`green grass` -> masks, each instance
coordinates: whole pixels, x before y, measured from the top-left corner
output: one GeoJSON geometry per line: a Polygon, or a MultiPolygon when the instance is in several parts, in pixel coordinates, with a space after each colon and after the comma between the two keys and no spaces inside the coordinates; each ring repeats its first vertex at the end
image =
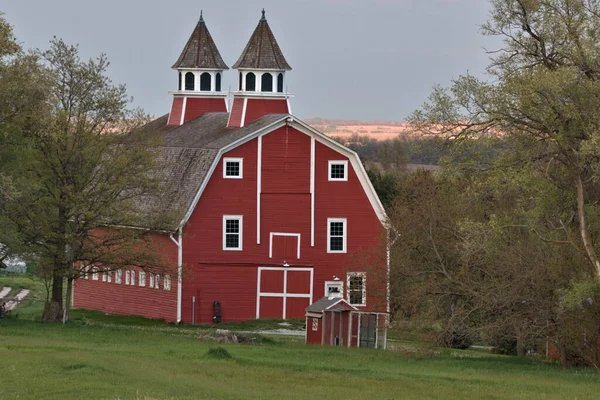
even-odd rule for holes
{"type": "Polygon", "coordinates": [[[520,398],[524,399],[567,398],[572,399],[597,398],[600,388],[600,378],[591,370],[561,371],[555,363],[469,351],[384,352],[371,350],[321,347],[290,343],[274,345],[230,345],[199,341],[193,329],[116,325],[89,325],[79,322],[62,325],[19,320],[14,318],[0,321],[0,399],[94,399],[99,398],[122,399],[195,399],[199,398],[224,399],[295,399],[329,397],[333,393],[343,399],[452,398],[520,398]]]}
{"type": "MultiPolygon", "coordinates": [[[[254,345],[219,344],[198,339],[209,327],[179,327],[136,317],[109,316],[96,312],[73,310],[73,321],[65,325],[44,323],[21,318],[0,319],[0,400],[9,399],[279,399],[333,398],[354,399],[446,399],[450,398],[499,399],[511,398],[524,399],[596,399],[600,390],[600,378],[593,370],[576,370],[562,371],[555,362],[495,355],[478,351],[444,350],[420,347],[412,342],[393,342],[398,351],[382,351],[312,346],[287,341],[273,336],[254,345]]],[[[249,330],[278,326],[272,322],[259,321],[246,324],[231,324],[229,328],[249,330]]]]}

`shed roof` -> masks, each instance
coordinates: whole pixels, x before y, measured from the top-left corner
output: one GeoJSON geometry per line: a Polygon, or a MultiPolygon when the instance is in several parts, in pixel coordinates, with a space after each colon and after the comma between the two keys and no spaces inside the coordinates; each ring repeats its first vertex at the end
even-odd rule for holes
{"type": "Polygon", "coordinates": [[[213,40],[201,14],[199,21],[177,61],[172,67],[173,69],[182,68],[195,68],[225,70],[229,69],[223,60],[216,45],[213,40]]]}
{"type": "Polygon", "coordinates": [[[335,297],[329,297],[325,296],[314,303],[308,306],[305,310],[307,312],[313,312],[317,313],[327,311],[337,311],[344,310],[353,311],[357,311],[358,309],[346,302],[343,298],[335,297]]]}
{"type": "Polygon", "coordinates": [[[238,60],[232,67],[238,69],[244,68],[248,69],[291,70],[292,68],[287,62],[275,38],[265,17],[265,12],[263,8],[261,19],[238,60]]]}

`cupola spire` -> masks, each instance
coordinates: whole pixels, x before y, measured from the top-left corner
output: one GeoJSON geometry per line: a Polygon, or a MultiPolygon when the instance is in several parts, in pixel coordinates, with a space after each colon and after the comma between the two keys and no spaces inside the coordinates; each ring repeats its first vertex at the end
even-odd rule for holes
{"type": "Polygon", "coordinates": [[[176,91],[170,92],[174,95],[168,125],[181,125],[208,112],[227,112],[226,93],[222,91],[222,85],[223,71],[229,69],[223,60],[208,30],[201,10],[199,19],[189,39],[177,61],[172,67],[178,71],[178,87],[176,91]]]}
{"type": "Polygon", "coordinates": [[[262,17],[239,58],[232,68],[239,70],[238,91],[234,93],[228,127],[242,127],[268,114],[290,114],[289,95],[285,83],[285,74],[292,69],[286,60],[271,30],[266,18],[264,9],[262,9],[262,17]]]}

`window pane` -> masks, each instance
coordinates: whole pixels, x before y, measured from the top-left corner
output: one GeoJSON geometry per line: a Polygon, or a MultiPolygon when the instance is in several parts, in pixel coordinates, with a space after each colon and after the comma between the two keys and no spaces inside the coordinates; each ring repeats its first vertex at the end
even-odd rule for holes
{"type": "Polygon", "coordinates": [[[239,233],[239,220],[226,220],[226,233],[239,233]]]}
{"type": "Polygon", "coordinates": [[[193,73],[189,72],[185,74],[185,90],[189,91],[195,89],[195,77],[193,73]]]}
{"type": "Polygon", "coordinates": [[[210,91],[211,89],[211,75],[206,72],[201,75],[200,80],[200,90],[203,91],[210,91]]]}
{"type": "Polygon", "coordinates": [[[273,90],[273,78],[271,74],[270,73],[266,73],[262,75],[261,82],[261,91],[264,92],[272,92],[273,90]]]}
{"type": "Polygon", "coordinates": [[[331,237],[330,240],[330,250],[333,251],[342,251],[344,250],[343,243],[343,237],[331,237]]]}
{"type": "Polygon", "coordinates": [[[332,164],[331,167],[331,178],[334,179],[345,179],[345,165],[343,164],[332,164]]]}
{"type": "Polygon", "coordinates": [[[355,291],[350,291],[350,303],[353,304],[363,304],[362,290],[358,291],[354,290],[355,291]]]}
{"type": "Polygon", "coordinates": [[[226,248],[238,248],[239,246],[239,235],[237,234],[226,234],[226,248]]]}
{"type": "Polygon", "coordinates": [[[255,91],[256,89],[256,77],[254,73],[248,73],[246,76],[246,91],[255,91]]]}
{"type": "Polygon", "coordinates": [[[330,227],[330,235],[333,236],[343,236],[344,232],[344,223],[342,222],[331,222],[330,227]]]}
{"type": "Polygon", "coordinates": [[[240,163],[237,161],[230,161],[226,162],[226,176],[240,176],[240,163]]]}

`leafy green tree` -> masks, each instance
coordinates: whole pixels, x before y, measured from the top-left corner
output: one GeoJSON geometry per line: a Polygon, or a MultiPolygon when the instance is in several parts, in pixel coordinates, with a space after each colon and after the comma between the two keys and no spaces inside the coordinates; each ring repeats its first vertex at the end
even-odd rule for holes
{"type": "Polygon", "coordinates": [[[1,219],[15,242],[24,246],[40,260],[36,271],[50,286],[50,297],[43,314],[45,320],[67,320],[72,284],[84,271],[73,266],[78,261],[85,266],[100,265],[115,269],[125,266],[140,266],[146,268],[161,268],[166,265],[155,243],[150,240],[148,234],[162,228],[171,218],[160,213],[158,202],[154,201],[161,186],[154,172],[159,165],[153,147],[160,143],[154,133],[135,129],[148,119],[138,110],[129,109],[130,100],[123,85],[114,85],[105,74],[109,64],[104,55],[88,61],[80,60],[77,47],[67,45],[61,40],[53,39],[48,50],[33,55],[38,61],[37,67],[46,82],[41,88],[43,105],[34,115],[14,123],[14,128],[8,134],[13,143],[12,150],[21,155],[18,168],[4,168],[15,190],[0,194],[3,205],[1,219]],[[66,298],[64,288],[65,281],[67,285],[66,298]],[[146,229],[129,229],[142,226],[146,229]]]}
{"type": "Polygon", "coordinates": [[[535,164],[541,172],[539,176],[562,188],[565,204],[561,215],[557,217],[556,227],[563,235],[562,239],[586,256],[591,266],[590,274],[600,275],[597,239],[600,213],[598,209],[600,168],[600,58],[598,54],[600,47],[600,2],[596,0],[492,0],[491,18],[483,27],[483,34],[502,37],[504,46],[493,53],[489,68],[490,82],[483,81],[467,75],[457,79],[449,89],[435,88],[428,103],[412,115],[411,122],[418,130],[452,135],[457,138],[474,137],[491,134],[499,134],[511,139],[513,160],[525,164],[535,164]]]}

